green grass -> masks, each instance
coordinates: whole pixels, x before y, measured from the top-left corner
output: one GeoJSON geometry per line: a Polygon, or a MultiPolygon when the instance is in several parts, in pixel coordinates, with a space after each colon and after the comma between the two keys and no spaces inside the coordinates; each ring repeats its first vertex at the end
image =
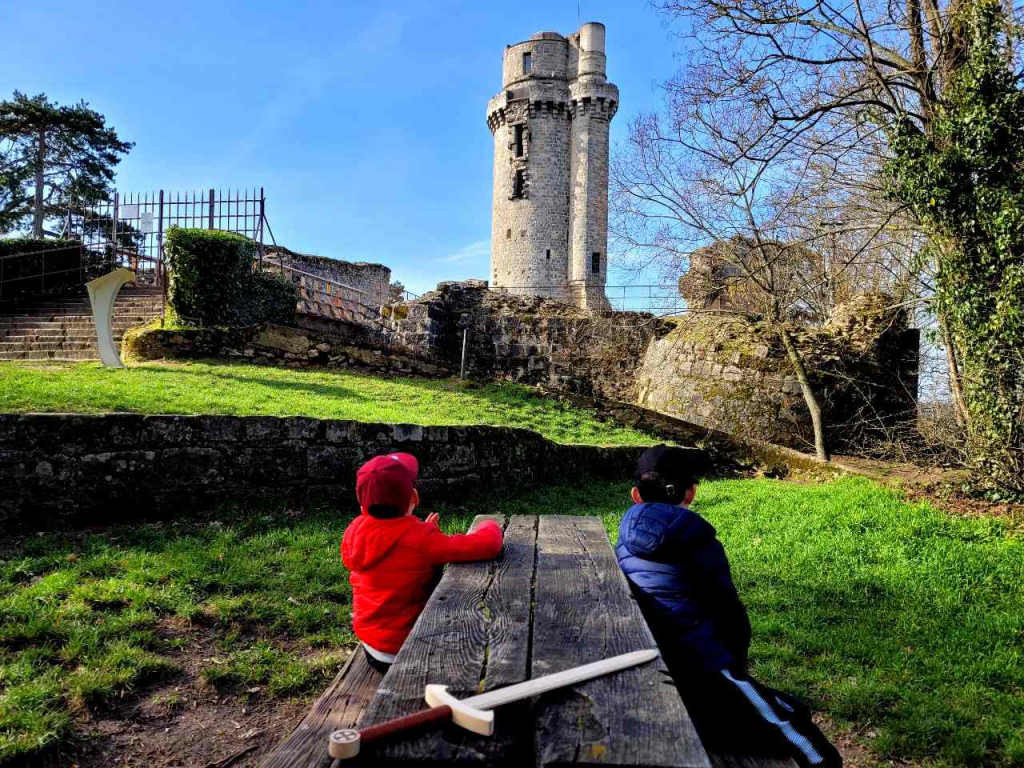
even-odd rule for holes
{"type": "MultiPolygon", "coordinates": [[[[752,672],[765,682],[800,695],[843,727],[855,729],[877,757],[957,766],[1024,765],[1024,541],[998,520],[953,518],[924,504],[907,504],[893,492],[862,479],[846,479],[812,487],[764,479],[716,481],[702,484],[695,506],[718,528],[753,625],[752,672]]],[[[211,684],[241,691],[256,685],[272,696],[318,692],[340,659],[328,652],[351,644],[348,583],[336,549],[352,510],[347,503],[342,512],[320,507],[289,516],[281,506],[219,513],[217,521],[112,528],[79,536],[64,533],[33,537],[0,557],[0,759],[33,753],[70,735],[76,714],[170,672],[193,632],[213,633],[218,649],[202,673],[211,684]]],[[[626,483],[594,483],[438,508],[447,530],[463,529],[475,513],[600,514],[613,538],[628,500],[626,483]]]]}
{"type": "Polygon", "coordinates": [[[43,365],[0,363],[0,412],[66,412],[89,413],[116,412],[293,416],[430,425],[487,424],[529,428],[557,442],[611,445],[637,445],[655,442],[649,435],[598,420],[593,412],[544,398],[531,389],[511,383],[467,384],[451,379],[382,378],[355,373],[213,362],[141,364],[118,370],[104,368],[97,363],[43,365]]]}

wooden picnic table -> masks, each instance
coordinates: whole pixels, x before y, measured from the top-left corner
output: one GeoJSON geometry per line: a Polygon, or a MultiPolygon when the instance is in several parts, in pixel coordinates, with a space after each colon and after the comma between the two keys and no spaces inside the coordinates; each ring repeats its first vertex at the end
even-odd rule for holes
{"type": "MultiPolygon", "coordinates": [[[[506,522],[504,552],[494,561],[449,566],[387,675],[381,678],[357,652],[292,735],[267,757],[262,768],[332,766],[326,747],[331,730],[373,725],[425,709],[424,688],[429,683],[445,684],[457,699],[623,653],[655,647],[654,640],[621,572],[599,517],[513,516],[506,522]]],[[[452,725],[411,734],[405,738],[367,748],[353,766],[453,765],[498,766],[648,766],[662,768],[789,767],[789,760],[707,755],[661,659],[496,710],[494,736],[484,738],[452,725]]]]}

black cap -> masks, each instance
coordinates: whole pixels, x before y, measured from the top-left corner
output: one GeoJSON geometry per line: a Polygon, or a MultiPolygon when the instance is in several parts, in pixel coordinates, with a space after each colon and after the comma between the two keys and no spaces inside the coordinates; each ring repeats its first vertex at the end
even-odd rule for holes
{"type": "Polygon", "coordinates": [[[677,504],[682,501],[687,490],[697,482],[703,470],[702,464],[697,460],[696,451],[660,444],[649,449],[642,454],[636,466],[635,481],[641,497],[646,502],[664,502],[677,504]]]}

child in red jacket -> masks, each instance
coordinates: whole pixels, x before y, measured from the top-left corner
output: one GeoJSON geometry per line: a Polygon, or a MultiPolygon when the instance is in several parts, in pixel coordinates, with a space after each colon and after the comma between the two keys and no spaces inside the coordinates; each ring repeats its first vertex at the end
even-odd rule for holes
{"type": "Polygon", "coordinates": [[[424,523],[412,515],[420,499],[414,485],[418,472],[418,462],[411,454],[397,453],[376,457],[362,466],[357,473],[356,492],[362,513],[345,530],[341,546],[342,560],[349,570],[353,596],[353,630],[362,643],[370,664],[382,672],[391,664],[436,585],[442,564],[494,558],[501,551],[503,538],[501,528],[492,521],[485,521],[473,532],[463,535],[445,535],[437,528],[438,514],[430,514],[424,523]]]}

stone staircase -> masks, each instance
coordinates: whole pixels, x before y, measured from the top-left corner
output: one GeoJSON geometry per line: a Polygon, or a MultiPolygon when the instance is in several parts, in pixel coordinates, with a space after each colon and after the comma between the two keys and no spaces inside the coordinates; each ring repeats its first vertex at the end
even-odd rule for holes
{"type": "MultiPolygon", "coordinates": [[[[0,360],[34,360],[79,361],[99,360],[99,355],[91,307],[88,297],[66,299],[38,299],[24,304],[5,314],[0,312],[0,360]]],[[[162,309],[162,291],[156,288],[126,286],[120,291],[115,307],[113,326],[115,341],[119,342],[127,330],[147,323],[160,316],[162,309]]]]}

